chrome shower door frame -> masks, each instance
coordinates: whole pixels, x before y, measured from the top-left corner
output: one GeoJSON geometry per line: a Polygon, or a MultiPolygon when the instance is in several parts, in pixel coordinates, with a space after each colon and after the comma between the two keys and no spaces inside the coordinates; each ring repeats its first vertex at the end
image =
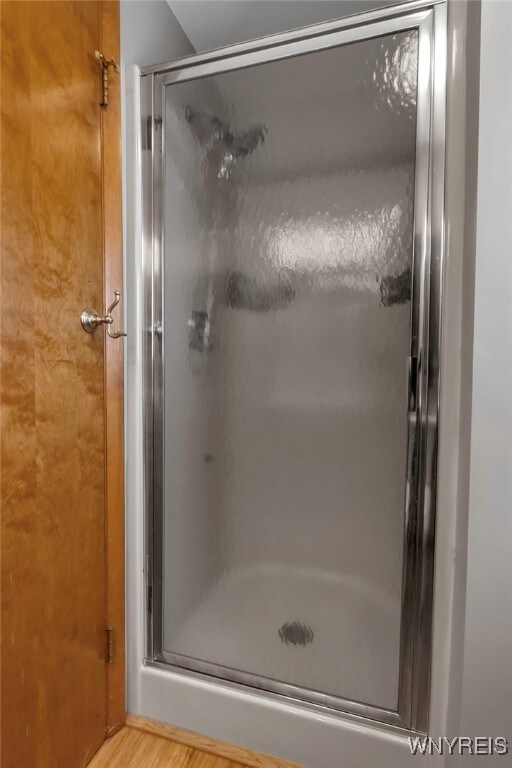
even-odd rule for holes
{"type": "Polygon", "coordinates": [[[249,686],[273,697],[285,697],[305,706],[371,720],[412,731],[428,731],[431,659],[439,391],[439,366],[442,268],[444,245],[444,175],[447,8],[445,0],[426,2],[420,0],[249,42],[143,69],[141,80],[142,142],[143,299],[145,508],[146,664],[162,666],[190,675],[206,676],[231,686],[249,686]],[[164,448],[163,443],[164,384],[163,311],[163,167],[166,137],[163,116],[165,88],[177,83],[323,50],[412,29],[418,29],[418,71],[410,357],[408,459],[406,487],[403,575],[398,703],[396,711],[313,691],[165,651],[163,647],[162,561],[164,448]]]}

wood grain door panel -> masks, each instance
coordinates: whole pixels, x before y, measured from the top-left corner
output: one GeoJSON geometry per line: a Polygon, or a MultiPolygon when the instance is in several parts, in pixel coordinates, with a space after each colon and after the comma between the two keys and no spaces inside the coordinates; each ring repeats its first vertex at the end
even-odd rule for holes
{"type": "Polygon", "coordinates": [[[104,309],[104,289],[101,118],[98,65],[93,53],[101,43],[101,3],[92,0],[68,2],[1,2],[2,48],[1,95],[2,123],[1,161],[2,165],[1,360],[1,447],[2,703],[2,768],[72,768],[84,766],[104,739],[106,727],[106,667],[105,660],[106,566],[105,380],[103,331],[88,336],[80,327],[79,315],[84,306],[104,309]]]}

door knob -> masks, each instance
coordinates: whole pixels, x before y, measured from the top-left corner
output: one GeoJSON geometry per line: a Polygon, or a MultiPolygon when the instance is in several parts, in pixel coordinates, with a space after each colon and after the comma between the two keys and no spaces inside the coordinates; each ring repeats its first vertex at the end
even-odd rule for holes
{"type": "Polygon", "coordinates": [[[83,311],[80,318],[82,327],[87,333],[94,333],[99,325],[103,324],[106,325],[108,335],[112,338],[117,338],[128,335],[124,332],[111,330],[111,327],[114,321],[111,313],[115,307],[119,304],[121,295],[120,291],[115,290],[115,298],[111,305],[108,308],[105,315],[100,315],[95,309],[85,308],[83,311]]]}

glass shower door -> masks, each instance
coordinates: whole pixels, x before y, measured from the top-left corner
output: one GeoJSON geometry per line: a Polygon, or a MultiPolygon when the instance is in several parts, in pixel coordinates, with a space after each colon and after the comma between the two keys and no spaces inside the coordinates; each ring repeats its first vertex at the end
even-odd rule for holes
{"type": "Polygon", "coordinates": [[[259,52],[251,66],[235,67],[232,56],[213,60],[152,77],[163,121],[155,126],[153,164],[160,265],[153,319],[160,332],[153,336],[155,367],[153,385],[160,391],[155,408],[154,518],[152,530],[154,595],[153,658],[255,687],[388,720],[400,710],[401,685],[409,684],[411,597],[407,536],[418,505],[420,380],[416,377],[422,330],[421,293],[426,257],[416,219],[425,181],[417,171],[420,34],[419,23],[395,30],[287,56],[259,52]]]}

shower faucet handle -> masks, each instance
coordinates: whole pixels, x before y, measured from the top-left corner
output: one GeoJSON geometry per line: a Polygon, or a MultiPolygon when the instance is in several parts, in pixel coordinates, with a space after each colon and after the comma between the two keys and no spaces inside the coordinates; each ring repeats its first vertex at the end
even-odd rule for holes
{"type": "Polygon", "coordinates": [[[119,303],[121,296],[120,291],[116,290],[114,300],[108,307],[105,315],[100,315],[96,310],[89,308],[85,308],[81,314],[81,323],[83,330],[89,333],[94,333],[100,324],[106,325],[108,335],[112,338],[118,338],[128,335],[122,331],[114,331],[110,329],[114,321],[112,316],[112,312],[119,303]]]}
{"type": "Polygon", "coordinates": [[[187,323],[189,330],[189,348],[202,353],[206,351],[210,345],[210,320],[208,312],[201,310],[192,310],[191,316],[187,323]]]}

